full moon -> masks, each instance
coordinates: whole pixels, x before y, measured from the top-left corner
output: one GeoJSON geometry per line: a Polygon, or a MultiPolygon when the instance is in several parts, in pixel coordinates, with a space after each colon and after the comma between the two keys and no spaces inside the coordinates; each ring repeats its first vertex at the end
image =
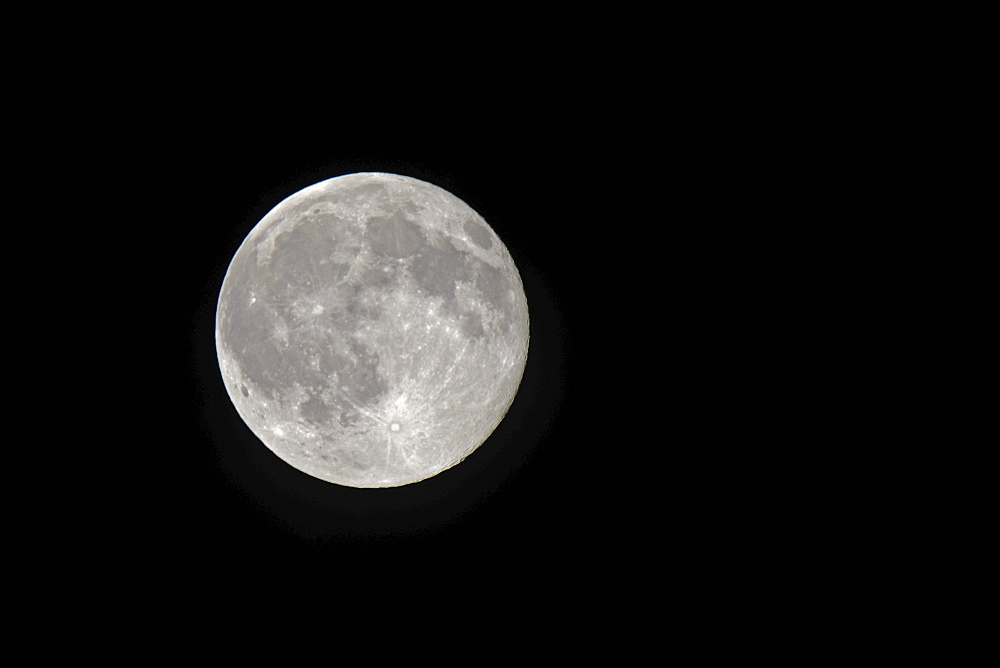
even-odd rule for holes
{"type": "Polygon", "coordinates": [[[393,487],[425,480],[461,462],[490,436],[513,402],[526,362],[529,337],[528,307],[518,271],[506,247],[485,220],[461,200],[438,186],[409,177],[383,173],[356,173],[329,179],[300,190],[275,206],[249,233],[230,263],[218,299],[215,333],[217,354],[223,381],[237,412],[262,443],[287,464],[324,481],[359,488],[393,487]]]}

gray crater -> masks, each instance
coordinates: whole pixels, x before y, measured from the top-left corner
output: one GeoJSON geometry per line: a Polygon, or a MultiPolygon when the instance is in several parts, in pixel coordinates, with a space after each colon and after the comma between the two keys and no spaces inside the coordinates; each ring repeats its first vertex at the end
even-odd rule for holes
{"type": "Polygon", "coordinates": [[[323,425],[329,422],[334,415],[333,410],[321,397],[319,394],[315,394],[299,406],[299,414],[308,421],[318,425],[323,425]]]}
{"type": "Polygon", "coordinates": [[[471,279],[472,275],[467,266],[467,253],[458,253],[453,250],[446,251],[430,246],[426,246],[413,258],[410,267],[411,274],[417,284],[425,294],[443,297],[447,300],[453,300],[455,296],[455,289],[458,281],[471,279]]]}
{"type": "Polygon", "coordinates": [[[367,226],[367,236],[373,250],[380,255],[396,258],[404,258],[415,253],[420,246],[422,239],[418,225],[397,214],[389,217],[374,217],[369,219],[367,226]]]}
{"type": "Polygon", "coordinates": [[[468,218],[463,224],[463,228],[473,242],[481,248],[488,250],[493,246],[493,240],[489,231],[481,224],[468,218]]]}
{"type": "Polygon", "coordinates": [[[485,263],[480,263],[477,269],[475,285],[487,303],[493,308],[501,312],[505,320],[511,318],[513,307],[510,292],[512,283],[502,270],[485,263]]]}

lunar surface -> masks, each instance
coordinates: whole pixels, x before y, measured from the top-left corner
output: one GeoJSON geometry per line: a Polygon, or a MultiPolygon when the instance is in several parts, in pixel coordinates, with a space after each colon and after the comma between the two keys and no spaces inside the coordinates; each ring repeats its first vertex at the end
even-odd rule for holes
{"type": "Polygon", "coordinates": [[[216,347],[223,380],[238,413],[258,438],[283,461],[316,478],[351,487],[392,487],[424,480],[462,461],[488,438],[511,405],[525,367],[529,335],[528,307],[519,274],[505,246],[481,216],[446,190],[414,178],[382,173],[356,173],[311,185],[282,201],[254,227],[233,258],[223,282],[216,315],[216,347]]]}

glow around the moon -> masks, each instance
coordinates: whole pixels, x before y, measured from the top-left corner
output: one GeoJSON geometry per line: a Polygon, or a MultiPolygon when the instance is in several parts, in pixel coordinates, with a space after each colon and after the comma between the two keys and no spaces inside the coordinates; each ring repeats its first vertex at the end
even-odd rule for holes
{"type": "Polygon", "coordinates": [[[285,462],[319,479],[354,487],[392,487],[426,479],[460,462],[487,439],[513,402],[525,365],[528,346],[528,309],[520,278],[507,249],[486,222],[466,204],[441,188],[412,178],[382,173],[359,173],[330,179],[305,188],[280,203],[255,226],[234,256],[223,283],[216,315],[216,346],[224,384],[239,414],[261,441],[285,462]]]}

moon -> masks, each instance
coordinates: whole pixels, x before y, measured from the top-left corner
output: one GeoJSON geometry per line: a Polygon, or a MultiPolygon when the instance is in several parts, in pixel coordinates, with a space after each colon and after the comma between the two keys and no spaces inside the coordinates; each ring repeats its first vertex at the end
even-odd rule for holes
{"type": "Polygon", "coordinates": [[[425,480],[461,462],[487,439],[510,408],[525,368],[529,341],[528,306],[519,273],[506,247],[486,221],[463,201],[438,186],[409,177],[384,173],[357,173],[332,178],[304,188],[279,203],[253,228],[233,257],[222,284],[216,312],[216,348],[222,379],[238,414],[262,443],[284,462],[316,478],[340,485],[363,488],[395,487],[425,480]]]}

